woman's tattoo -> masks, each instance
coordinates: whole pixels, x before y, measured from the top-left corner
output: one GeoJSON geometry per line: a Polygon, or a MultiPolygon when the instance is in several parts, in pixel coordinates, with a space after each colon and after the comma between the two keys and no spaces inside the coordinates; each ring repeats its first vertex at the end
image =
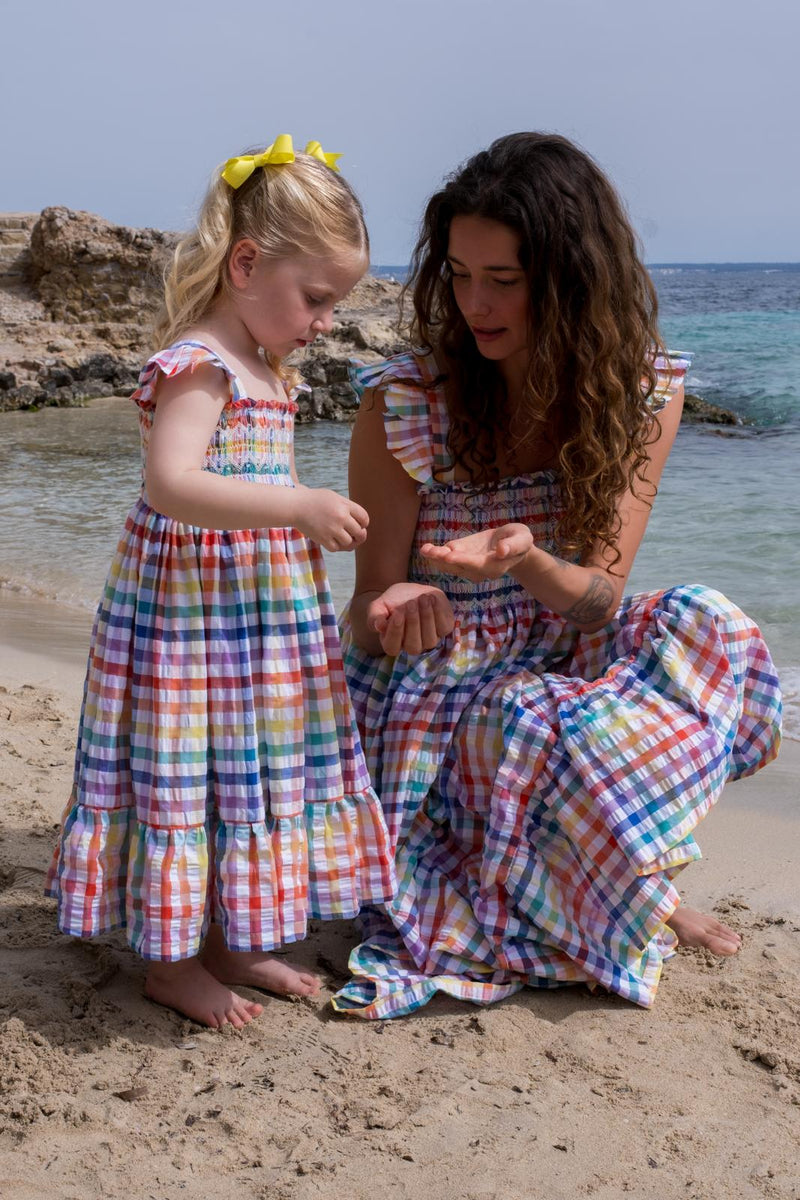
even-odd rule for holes
{"type": "Polygon", "coordinates": [[[610,582],[604,577],[600,575],[594,575],[584,596],[562,615],[579,623],[590,623],[601,619],[607,616],[613,599],[613,588],[610,582]]]}

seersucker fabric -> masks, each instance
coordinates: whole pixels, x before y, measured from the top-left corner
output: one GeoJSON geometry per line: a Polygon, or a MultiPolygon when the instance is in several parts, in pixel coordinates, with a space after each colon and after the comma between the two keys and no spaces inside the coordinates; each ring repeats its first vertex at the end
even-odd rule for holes
{"type": "MultiPolygon", "coordinates": [[[[95,619],[79,729],[73,786],[48,880],[48,892],[58,900],[58,924],[65,933],[88,938],[123,926],[130,945],[145,959],[171,961],[196,955],[211,920],[219,924],[232,950],[269,950],[305,936],[308,918],[353,917],[365,902],[380,903],[394,892],[394,870],[381,808],[370,785],[343,673],[338,633],[321,550],[292,528],[221,531],[191,526],[154,511],[143,492],[128,517],[95,619]]],[[[295,399],[253,400],[219,355],[191,340],[167,348],[145,364],[136,393],[145,463],[158,379],[209,364],[223,372],[230,393],[206,453],[205,470],[249,480],[255,486],[293,487],[292,450],[295,399]]]]}
{"type": "MultiPolygon", "coordinates": [[[[676,938],[665,923],[680,900],[674,880],[681,868],[701,855],[693,833],[728,781],[750,774],[775,757],[780,739],[780,694],[774,666],[756,625],[720,593],[698,585],[626,596],[613,620],[599,632],[585,635],[542,606],[510,577],[476,584],[441,573],[419,553],[421,546],[513,521],[528,524],[538,544],[555,552],[555,525],[561,505],[557,473],[550,470],[503,480],[497,490],[483,493],[453,480],[447,448],[448,408],[432,356],[407,354],[354,370],[355,387],[384,393],[387,447],[416,483],[421,505],[409,562],[409,578],[442,588],[454,607],[456,629],[433,649],[415,657],[370,657],[354,643],[346,611],[342,623],[345,668],[374,785],[380,797],[396,856],[399,886],[393,902],[362,915],[362,943],[350,955],[351,980],[333,999],[337,1010],[375,1020],[410,1013],[441,992],[483,1005],[525,987],[586,983],[648,1007],[654,999],[664,959],[674,952],[676,938]]],[[[655,363],[660,377],[650,403],[661,409],[682,384],[689,358],[679,353],[655,363]]]]}

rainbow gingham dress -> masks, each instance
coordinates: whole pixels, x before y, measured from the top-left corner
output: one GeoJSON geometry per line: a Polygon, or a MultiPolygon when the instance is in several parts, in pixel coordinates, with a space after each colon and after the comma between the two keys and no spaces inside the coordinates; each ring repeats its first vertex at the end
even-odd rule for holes
{"type": "MultiPolygon", "coordinates": [[[[552,550],[559,503],[558,474],[546,470],[506,480],[490,495],[448,479],[447,412],[433,359],[409,354],[355,371],[355,387],[383,390],[388,448],[415,481],[421,502],[408,578],[441,587],[453,605],[457,624],[451,636],[420,656],[370,657],[354,644],[344,613],[343,646],[346,670],[367,759],[396,851],[399,893],[384,911],[372,910],[362,916],[364,941],[350,956],[352,979],[333,999],[336,1009],[372,1019],[406,1015],[440,991],[481,1004],[500,999],[527,985],[547,987],[580,982],[600,986],[647,1007],[653,1000],[664,958],[673,952],[676,939],[665,923],[680,899],[672,880],[681,867],[700,856],[692,831],[720,794],[726,780],[752,773],[776,755],[781,705],[775,671],[756,626],[720,594],[697,585],[626,597],[612,622],[598,633],[583,634],[537,602],[510,577],[477,584],[439,573],[420,555],[420,545],[515,521],[530,526],[538,543],[552,550]]],[[[653,404],[659,408],[682,381],[688,359],[673,355],[671,375],[662,371],[653,404]]]]}
{"type": "MultiPolygon", "coordinates": [[[[130,512],[95,620],[77,745],[74,783],[48,881],[48,894],[57,898],[59,928],[85,938],[125,926],[130,945],[145,959],[170,961],[196,955],[210,920],[220,925],[231,950],[267,950],[304,937],[308,918],[353,917],[364,903],[386,901],[394,892],[394,870],[380,805],[370,785],[343,674],[338,633],[320,549],[291,527],[222,532],[191,526],[155,512],[143,494],[130,512]]],[[[198,342],[182,342],[156,355],[144,366],[136,393],[145,458],[158,379],[211,362],[226,375],[231,393],[206,454],[205,470],[252,481],[253,486],[292,487],[291,454],[295,401],[249,400],[236,376],[216,354],[198,342]]]]}

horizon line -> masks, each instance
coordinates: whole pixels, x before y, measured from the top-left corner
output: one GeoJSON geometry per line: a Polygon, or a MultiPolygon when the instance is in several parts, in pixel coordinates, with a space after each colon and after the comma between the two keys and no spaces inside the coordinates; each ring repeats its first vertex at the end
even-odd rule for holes
{"type": "MultiPolygon", "coordinates": [[[[754,259],[732,260],[728,259],[718,260],[685,260],[669,260],[647,261],[643,264],[647,267],[703,266],[771,266],[800,267],[800,260],[770,260],[754,259]]],[[[373,261],[369,266],[409,266],[411,263],[387,262],[373,261]]]]}

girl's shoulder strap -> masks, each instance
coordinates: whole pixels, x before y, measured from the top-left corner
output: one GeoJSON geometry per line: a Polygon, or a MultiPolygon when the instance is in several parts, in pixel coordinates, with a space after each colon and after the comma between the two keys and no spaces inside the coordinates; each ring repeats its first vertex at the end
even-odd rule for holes
{"type": "Polygon", "coordinates": [[[421,484],[431,484],[447,462],[447,409],[440,371],[431,352],[411,351],[369,365],[353,360],[350,370],[351,383],[359,400],[371,389],[382,393],[385,407],[384,422],[388,449],[415,481],[421,484]]]}
{"type": "Polygon", "coordinates": [[[692,360],[692,354],[682,351],[667,351],[666,355],[656,357],[653,362],[656,373],[656,383],[654,389],[649,398],[649,406],[653,412],[660,412],[680,389],[684,385],[686,376],[692,360]]]}
{"type": "Polygon", "coordinates": [[[215,351],[201,342],[190,340],[177,342],[150,357],[140,372],[137,388],[132,397],[141,409],[153,408],[155,389],[160,373],[169,378],[178,374],[187,369],[192,373],[199,365],[208,364],[219,368],[227,377],[231,400],[236,401],[246,399],[246,393],[235,373],[215,351]]]}

